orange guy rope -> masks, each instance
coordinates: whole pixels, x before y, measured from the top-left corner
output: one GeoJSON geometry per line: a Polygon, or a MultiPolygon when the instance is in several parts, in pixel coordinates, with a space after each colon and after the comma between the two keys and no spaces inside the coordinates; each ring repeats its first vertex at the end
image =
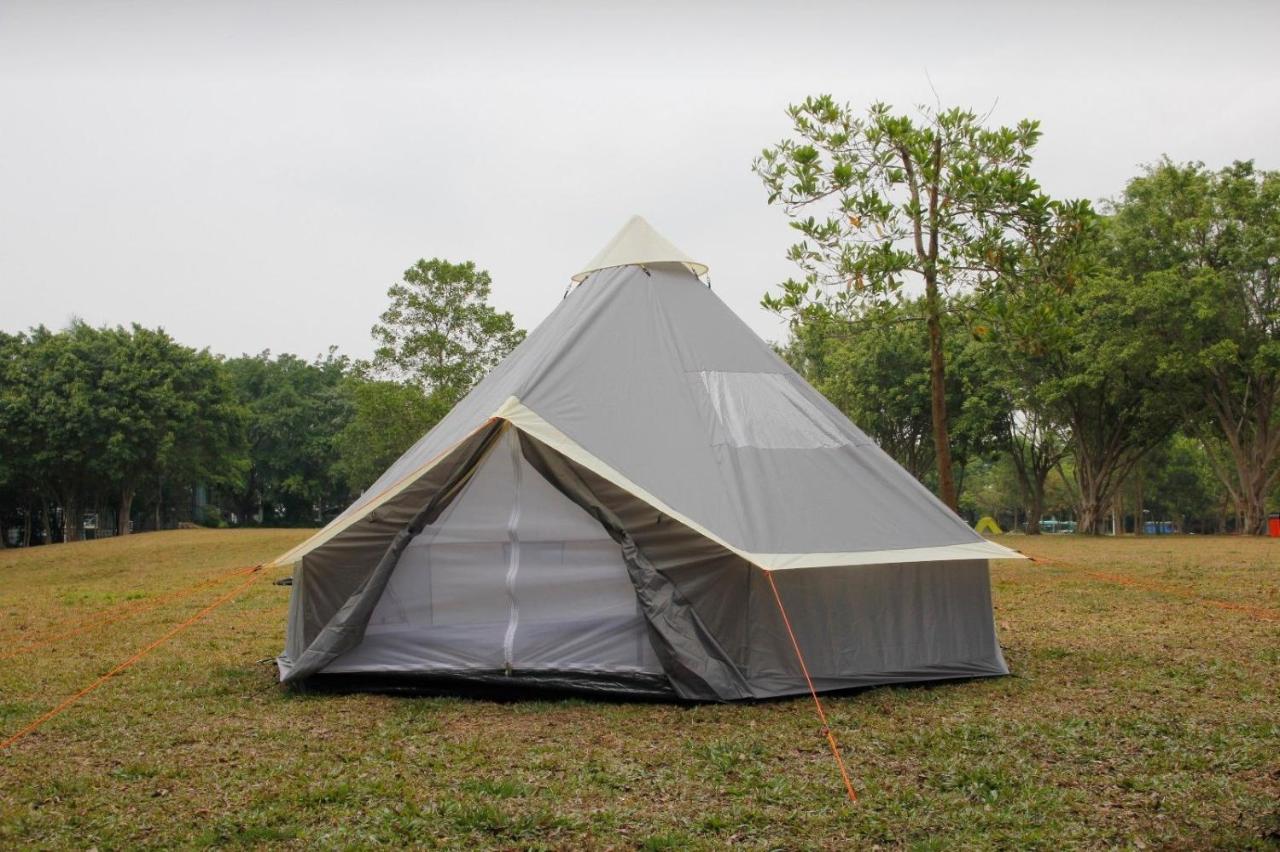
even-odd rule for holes
{"type": "MultiPolygon", "coordinates": [[[[200,582],[190,587],[163,595],[107,608],[86,619],[71,629],[19,647],[0,655],[0,662],[87,632],[96,627],[110,625],[156,608],[162,605],[187,597],[208,586],[219,584],[232,577],[245,575],[256,570],[260,566],[249,566],[235,569],[200,582]]],[[[66,624],[70,619],[55,623],[66,624]]]]}
{"type": "Polygon", "coordinates": [[[772,575],[772,571],[764,571],[768,580],[795,653],[800,665],[832,752],[845,786],[849,800],[856,803],[857,797],[835,737],[831,729],[822,704],[815,689],[799,646],[772,575]]]}
{"type": "Polygon", "coordinates": [[[1035,564],[1063,568],[1079,572],[1092,579],[1132,588],[1140,588],[1173,596],[1208,607],[1245,614],[1261,620],[1280,621],[1280,609],[1236,603],[1202,596],[1194,590],[1154,580],[1118,574],[1094,571],[1085,566],[1061,560],[1024,554],[1035,564]]]}
{"type": "Polygon", "coordinates": [[[214,610],[233,599],[250,586],[256,578],[251,575],[245,582],[222,596],[141,649],[132,656],[117,665],[84,688],[69,697],[0,743],[0,750],[6,749],[76,703],[82,698],[100,687],[110,679],[126,670],[157,648],[214,610]]]}

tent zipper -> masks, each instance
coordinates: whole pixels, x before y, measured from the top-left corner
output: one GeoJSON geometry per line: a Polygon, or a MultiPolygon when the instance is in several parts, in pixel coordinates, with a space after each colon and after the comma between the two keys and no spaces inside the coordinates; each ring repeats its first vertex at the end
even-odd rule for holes
{"type": "Polygon", "coordinates": [[[514,640],[519,618],[518,606],[515,590],[515,583],[519,565],[520,544],[517,530],[521,512],[521,494],[522,474],[520,446],[513,427],[508,427],[513,432],[509,435],[513,468],[512,506],[508,521],[509,561],[506,579],[506,587],[510,603],[509,621],[504,640],[504,658],[506,675],[510,675],[513,670],[513,652],[514,640]]]}

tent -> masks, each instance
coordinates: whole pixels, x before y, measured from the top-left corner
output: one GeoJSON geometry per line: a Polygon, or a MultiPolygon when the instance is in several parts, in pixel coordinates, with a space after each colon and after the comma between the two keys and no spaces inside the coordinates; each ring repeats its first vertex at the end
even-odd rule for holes
{"type": "Polygon", "coordinates": [[[537,329],[335,521],[273,564],[294,566],[285,652],[277,660],[282,681],[296,683],[354,675],[428,682],[437,679],[718,701],[769,697],[850,687],[1007,674],[993,625],[987,560],[1019,555],[978,535],[797,375],[699,279],[707,267],[687,257],[636,216],[573,281],[579,282],[537,329]]]}

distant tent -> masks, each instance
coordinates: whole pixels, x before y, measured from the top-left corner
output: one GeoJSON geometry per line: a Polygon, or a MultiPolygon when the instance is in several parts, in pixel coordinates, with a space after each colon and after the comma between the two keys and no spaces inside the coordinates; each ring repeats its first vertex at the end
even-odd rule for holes
{"type": "Polygon", "coordinates": [[[799,377],[697,278],[707,268],[681,253],[637,216],[575,280],[581,282],[528,338],[340,517],[274,564],[295,564],[285,652],[277,660],[284,682],[352,674],[542,686],[702,700],[732,700],[804,693],[806,681],[784,622],[782,604],[817,690],[1007,673],[993,627],[987,560],[1018,555],[980,537],[799,377]]]}
{"type": "Polygon", "coordinates": [[[974,527],[976,533],[983,534],[988,534],[1001,535],[1003,531],[992,516],[983,516],[974,527]]]}

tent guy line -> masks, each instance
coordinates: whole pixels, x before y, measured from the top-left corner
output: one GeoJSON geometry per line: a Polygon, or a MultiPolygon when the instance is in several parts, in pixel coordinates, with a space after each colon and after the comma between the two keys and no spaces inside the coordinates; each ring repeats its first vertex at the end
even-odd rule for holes
{"type": "Polygon", "coordinates": [[[1139,588],[1169,595],[1210,608],[1214,608],[1244,614],[1264,621],[1280,621],[1280,610],[1264,606],[1244,604],[1203,597],[1194,590],[1169,584],[1107,572],[1100,572],[1081,565],[1052,558],[1025,554],[1035,565],[1065,568],[1102,582],[1133,588],[1139,588]]]}
{"type": "Polygon", "coordinates": [[[262,566],[258,565],[249,569],[245,582],[223,595],[142,648],[87,685],[0,742],[0,750],[6,750],[22,739],[40,728],[47,722],[69,709],[82,699],[134,665],[156,649],[199,621],[207,615],[237,597],[254,583],[262,566]]]}
{"type": "MultiPolygon", "coordinates": [[[[234,569],[199,582],[187,588],[124,605],[109,607],[78,623],[71,629],[54,633],[34,642],[24,645],[0,655],[0,661],[17,657],[36,650],[54,645],[64,640],[78,636],[98,628],[121,622],[153,610],[163,605],[189,597],[206,587],[220,584],[232,578],[256,571],[261,566],[247,566],[234,569]]],[[[65,624],[73,620],[67,619],[58,624],[65,624]]]]}
{"type": "Polygon", "coordinates": [[[823,732],[827,739],[851,803],[856,803],[858,798],[850,777],[837,740],[832,730],[824,708],[816,690],[784,606],[772,573],[766,574],[774,598],[777,604],[798,662],[803,673],[818,716],[823,726],[823,732]]]}

